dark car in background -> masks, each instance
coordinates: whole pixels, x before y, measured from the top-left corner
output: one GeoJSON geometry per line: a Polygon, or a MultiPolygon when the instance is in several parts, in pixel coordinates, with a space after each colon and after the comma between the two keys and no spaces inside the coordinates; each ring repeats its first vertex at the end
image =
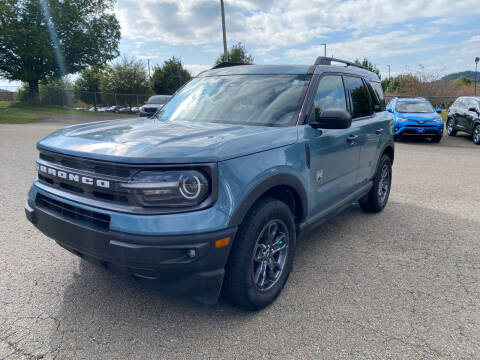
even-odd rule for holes
{"type": "Polygon", "coordinates": [[[147,101],[144,106],[140,107],[139,114],[141,117],[145,117],[152,116],[168,102],[171,97],[170,95],[155,95],[150,97],[147,101]]]}
{"type": "Polygon", "coordinates": [[[472,134],[474,144],[480,145],[480,97],[459,97],[450,108],[448,115],[446,128],[448,136],[455,136],[459,130],[467,133],[472,134]]]}

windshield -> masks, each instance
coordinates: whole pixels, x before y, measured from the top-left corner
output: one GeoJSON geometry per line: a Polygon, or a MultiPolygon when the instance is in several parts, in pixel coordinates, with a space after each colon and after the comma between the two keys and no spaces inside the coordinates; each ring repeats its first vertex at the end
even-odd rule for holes
{"type": "Polygon", "coordinates": [[[429,102],[398,102],[396,107],[396,111],[402,113],[430,113],[434,112],[434,110],[432,106],[429,102]]]}
{"type": "Polygon", "coordinates": [[[295,125],[295,115],[299,109],[310,79],[311,75],[232,75],[200,78],[195,78],[179,91],[157,115],[159,119],[166,121],[175,121],[179,120],[272,126],[280,126],[295,125]]]}
{"type": "Polygon", "coordinates": [[[170,96],[166,95],[160,95],[158,96],[154,96],[150,97],[146,103],[147,104],[164,104],[169,100],[170,96]]]}

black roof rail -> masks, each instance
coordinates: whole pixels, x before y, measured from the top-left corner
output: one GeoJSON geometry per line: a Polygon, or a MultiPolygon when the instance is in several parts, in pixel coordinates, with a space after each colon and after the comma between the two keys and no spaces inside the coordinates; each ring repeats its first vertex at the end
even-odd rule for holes
{"type": "Polygon", "coordinates": [[[332,62],[337,62],[345,64],[348,66],[352,66],[360,68],[369,71],[368,69],[358,64],[349,61],[336,58],[320,56],[316,58],[314,65],[331,65],[332,62]]]}
{"type": "Polygon", "coordinates": [[[211,68],[212,70],[215,69],[223,68],[228,67],[244,65],[251,65],[249,64],[242,63],[228,62],[224,62],[220,63],[211,68]]]}

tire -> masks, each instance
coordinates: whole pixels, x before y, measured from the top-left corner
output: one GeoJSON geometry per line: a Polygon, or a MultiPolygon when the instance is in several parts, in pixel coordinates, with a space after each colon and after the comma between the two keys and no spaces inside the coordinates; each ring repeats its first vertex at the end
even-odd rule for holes
{"type": "Polygon", "coordinates": [[[480,124],[479,124],[474,127],[472,135],[473,135],[472,137],[474,144],[479,145],[480,145],[480,124]]]}
{"type": "Polygon", "coordinates": [[[248,310],[259,310],[271,304],[281,292],[291,271],[296,249],[296,235],[294,218],[290,209],[284,202],[270,198],[260,199],[250,210],[241,225],[232,247],[232,251],[226,269],[224,290],[226,295],[233,304],[248,310]],[[269,232],[274,235],[268,237],[269,232]],[[276,260],[277,266],[272,262],[276,260]]]}
{"type": "Polygon", "coordinates": [[[394,135],[394,141],[396,142],[398,139],[398,135],[394,135]]]}
{"type": "Polygon", "coordinates": [[[456,136],[457,132],[457,130],[455,128],[454,120],[451,118],[450,117],[447,121],[446,127],[447,133],[450,136],[456,136]]]}
{"type": "Polygon", "coordinates": [[[434,143],[439,143],[441,141],[442,137],[443,136],[435,136],[431,138],[431,141],[434,143]]]}
{"type": "Polygon", "coordinates": [[[391,186],[392,174],[391,160],[388,155],[384,154],[381,158],[375,175],[373,179],[374,183],[372,188],[368,194],[359,203],[360,207],[366,212],[377,213],[383,210],[388,201],[391,186]]]}

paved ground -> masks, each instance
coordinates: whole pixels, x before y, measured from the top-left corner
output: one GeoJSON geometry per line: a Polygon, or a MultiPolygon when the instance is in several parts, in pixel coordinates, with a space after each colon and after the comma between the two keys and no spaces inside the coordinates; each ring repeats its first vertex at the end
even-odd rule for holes
{"type": "Polygon", "coordinates": [[[173,298],[143,287],[133,281],[121,279],[98,267],[82,262],[39,233],[25,220],[23,209],[27,191],[34,176],[35,141],[58,127],[60,123],[51,121],[37,124],[17,125],[0,125],[0,202],[2,209],[0,220],[0,359],[47,358],[103,359],[150,358],[344,358],[467,359],[480,358],[480,210],[478,200],[480,146],[476,148],[468,137],[444,139],[439,145],[416,141],[398,143],[390,203],[382,214],[368,215],[354,206],[299,243],[294,270],[284,291],[274,305],[259,313],[247,313],[232,307],[223,300],[216,308],[188,300],[173,298]]]}

